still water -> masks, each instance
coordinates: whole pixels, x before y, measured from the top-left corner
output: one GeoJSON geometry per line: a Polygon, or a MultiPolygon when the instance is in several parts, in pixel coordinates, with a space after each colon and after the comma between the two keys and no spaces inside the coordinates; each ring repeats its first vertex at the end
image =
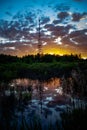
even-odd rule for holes
{"type": "Polygon", "coordinates": [[[1,83],[0,90],[0,123],[1,129],[6,130],[14,129],[18,130],[25,129],[23,130],[32,129],[30,130],[37,129],[42,129],[42,130],[46,129],[48,130],[50,126],[54,129],[55,128],[56,130],[58,125],[60,125],[61,128],[61,113],[66,110],[67,106],[71,105],[70,104],[70,98],[64,95],[62,90],[61,83],[61,79],[59,78],[51,78],[51,79],[47,81],[43,81],[27,79],[26,78],[24,79],[15,79],[11,81],[7,84],[8,83],[1,83]],[[57,123],[57,126],[55,126],[55,123],[57,123]]]}

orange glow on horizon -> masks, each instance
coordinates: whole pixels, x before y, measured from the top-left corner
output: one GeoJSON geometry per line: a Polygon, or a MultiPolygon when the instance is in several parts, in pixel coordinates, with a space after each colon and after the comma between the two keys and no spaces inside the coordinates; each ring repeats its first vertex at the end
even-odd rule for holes
{"type": "MultiPolygon", "coordinates": [[[[43,55],[47,54],[54,55],[61,55],[59,56],[65,55],[69,55],[73,54],[73,55],[77,54],[77,55],[81,54],[81,56],[83,59],[87,59],[87,52],[82,50],[80,49],[82,48],[77,48],[73,46],[69,46],[68,44],[68,46],[53,44],[54,43],[49,43],[51,44],[48,44],[44,46],[42,46],[42,53],[43,55]]],[[[20,46],[22,47],[18,50],[16,50],[12,51],[14,50],[10,51],[8,50],[4,52],[1,52],[1,54],[13,55],[14,56],[22,57],[26,55],[37,55],[38,53],[37,45],[33,45],[33,47],[25,46],[20,46]]]]}

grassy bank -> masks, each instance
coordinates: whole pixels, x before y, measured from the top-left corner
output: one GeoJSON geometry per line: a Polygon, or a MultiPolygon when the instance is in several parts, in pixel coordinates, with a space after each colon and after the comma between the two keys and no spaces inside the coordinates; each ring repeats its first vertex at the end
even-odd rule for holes
{"type": "MultiPolygon", "coordinates": [[[[69,75],[72,69],[78,69],[79,65],[78,67],[78,62],[63,62],[47,63],[33,63],[31,64],[18,62],[16,63],[10,63],[4,64],[0,64],[0,79],[6,79],[19,77],[24,78],[22,77],[33,78],[40,78],[40,76],[43,80],[45,78],[58,77],[63,75],[67,75],[65,76],[69,75]]],[[[79,64],[81,69],[86,69],[86,65],[87,63],[83,62],[80,62],[79,64]]]]}

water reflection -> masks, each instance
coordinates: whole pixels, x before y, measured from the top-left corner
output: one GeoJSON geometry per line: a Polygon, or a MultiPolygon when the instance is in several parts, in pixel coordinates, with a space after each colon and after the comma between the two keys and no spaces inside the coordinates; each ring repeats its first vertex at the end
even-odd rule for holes
{"type": "Polygon", "coordinates": [[[60,86],[60,78],[52,78],[47,81],[42,81],[36,80],[28,79],[24,78],[26,79],[16,79],[12,80],[9,84],[11,86],[16,86],[14,87],[19,86],[19,87],[22,86],[26,88],[29,86],[35,87],[39,85],[39,84],[45,86],[43,87],[53,88],[53,89],[59,86],[60,86]]]}
{"type": "Polygon", "coordinates": [[[35,99],[44,99],[49,100],[53,98],[53,97],[57,95],[57,93],[63,94],[62,93],[62,88],[60,86],[60,79],[58,78],[53,78],[47,81],[44,81],[42,82],[38,80],[24,79],[16,79],[12,80],[9,84],[10,88],[15,88],[15,94],[18,92],[25,93],[23,92],[29,93],[27,92],[32,92],[32,97],[33,101],[35,99]]]}
{"type": "MultiPolygon", "coordinates": [[[[6,129],[3,127],[7,126],[8,129],[13,129],[13,127],[15,123],[18,124],[17,127],[17,129],[19,129],[19,125],[24,122],[24,119],[27,122],[31,122],[35,116],[40,118],[41,122],[45,122],[44,123],[43,129],[45,125],[47,125],[46,123],[51,121],[54,122],[55,122],[56,118],[59,118],[60,120],[60,116],[59,114],[61,111],[61,107],[57,105],[64,105],[65,101],[65,97],[63,97],[62,92],[61,84],[61,80],[58,78],[53,78],[47,81],[43,81],[27,79],[15,79],[11,81],[5,86],[7,87],[3,89],[0,89],[0,122],[2,125],[2,129],[6,129]],[[58,110],[59,108],[59,112],[58,110]]],[[[1,88],[3,88],[4,85],[1,84],[1,88]]]]}

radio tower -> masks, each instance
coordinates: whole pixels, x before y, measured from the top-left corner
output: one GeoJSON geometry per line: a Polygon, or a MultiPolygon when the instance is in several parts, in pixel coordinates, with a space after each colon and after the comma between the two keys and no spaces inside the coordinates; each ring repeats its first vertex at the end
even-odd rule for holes
{"type": "Polygon", "coordinates": [[[38,36],[39,34],[38,39],[38,54],[41,54],[42,52],[42,48],[41,39],[41,35],[40,30],[41,32],[40,22],[40,18],[39,21],[39,30],[38,34],[39,32],[38,36]]]}

